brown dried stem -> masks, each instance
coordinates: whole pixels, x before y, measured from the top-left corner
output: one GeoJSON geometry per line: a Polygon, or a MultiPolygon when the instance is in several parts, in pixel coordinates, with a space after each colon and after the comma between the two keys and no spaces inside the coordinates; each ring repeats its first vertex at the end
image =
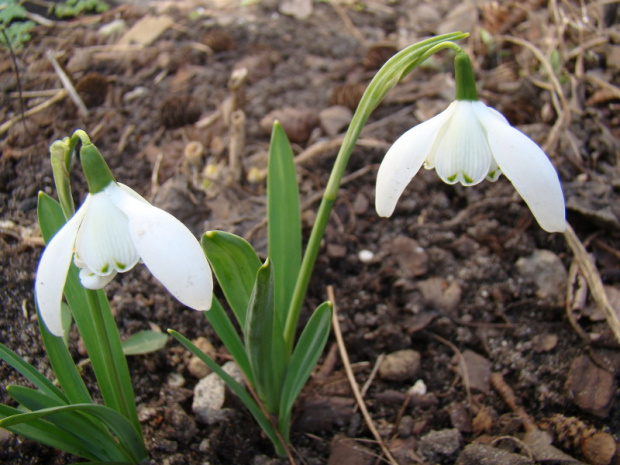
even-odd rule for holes
{"type": "MultiPolygon", "coordinates": [[[[28,110],[23,113],[23,119],[45,109],[61,100],[65,98],[68,94],[67,90],[61,88],[54,96],[38,105],[28,110]]],[[[22,119],[22,114],[12,118],[1,125],[0,126],[0,135],[4,134],[7,131],[11,128],[14,124],[22,119]]]]}
{"type": "Polygon", "coordinates": [[[517,398],[512,389],[506,382],[500,373],[491,373],[490,380],[492,386],[498,393],[514,413],[522,420],[523,426],[526,432],[530,432],[538,430],[536,424],[533,420],[522,407],[518,405],[517,398]]]}
{"type": "Polygon", "coordinates": [[[620,342],[620,320],[617,314],[610,304],[604,289],[603,283],[599,273],[595,265],[589,255],[585,247],[581,242],[570,225],[567,222],[567,228],[564,234],[565,238],[573,253],[576,261],[587,283],[594,301],[604,314],[609,325],[616,339],[620,342]]]}
{"type": "Polygon", "coordinates": [[[83,116],[88,116],[89,113],[87,108],[77,92],[70,79],[64,71],[56,59],[56,54],[52,51],[48,49],[46,56],[53,66],[63,86],[67,91],[70,97],[78,108],[80,112],[83,116]]]}
{"type": "Polygon", "coordinates": [[[370,431],[381,448],[384,454],[391,464],[398,465],[398,463],[392,455],[381,437],[372,420],[363,399],[358,385],[355,379],[346,348],[340,328],[337,313],[334,291],[332,286],[327,286],[328,299],[333,303],[333,311],[332,320],[334,332],[340,353],[340,356],[344,366],[346,374],[358,406],[370,431]]]}

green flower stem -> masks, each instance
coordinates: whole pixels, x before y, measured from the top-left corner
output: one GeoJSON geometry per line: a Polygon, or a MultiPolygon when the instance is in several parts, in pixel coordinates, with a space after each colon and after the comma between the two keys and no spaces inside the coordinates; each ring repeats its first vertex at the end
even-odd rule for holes
{"type": "Polygon", "coordinates": [[[467,33],[455,32],[432,38],[412,45],[393,56],[376,74],[363,95],[350,124],[336,159],[324,193],[302,262],[290,305],[284,330],[285,342],[289,353],[291,353],[301,309],[304,300],[326,226],[339,189],[342,178],[356,142],[368,118],[389,91],[409,73],[430,56],[445,48],[450,48],[458,52],[463,50],[451,41],[463,39],[469,37],[467,33]]]}
{"type": "Polygon", "coordinates": [[[79,311],[75,312],[75,318],[87,349],[105,404],[120,413],[130,421],[136,430],[137,434],[141,436],[141,428],[139,423],[129,371],[125,355],[123,354],[120,337],[108,305],[102,305],[102,300],[107,301],[103,291],[85,290],[87,302],[88,314],[79,311]]]}

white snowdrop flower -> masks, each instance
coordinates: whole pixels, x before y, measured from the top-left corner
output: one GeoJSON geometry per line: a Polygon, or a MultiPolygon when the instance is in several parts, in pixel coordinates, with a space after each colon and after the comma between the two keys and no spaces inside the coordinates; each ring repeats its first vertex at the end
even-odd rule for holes
{"type": "Polygon", "coordinates": [[[208,310],[211,306],[213,284],[211,271],[200,244],[188,228],[170,214],[150,204],[133,190],[108,178],[107,186],[92,190],[79,209],[49,242],[43,253],[38,267],[35,286],[36,299],[44,322],[50,332],[58,336],[63,334],[61,322],[61,299],[72,257],[80,270],[79,276],[83,286],[89,289],[100,289],[110,282],[117,273],[130,270],[141,260],[158,280],[183,304],[196,310],[208,310]]]}
{"type": "Polygon", "coordinates": [[[460,183],[465,186],[475,185],[486,179],[494,182],[503,173],[510,181],[529,207],[541,227],[548,232],[562,232],[566,229],[564,196],[556,170],[543,150],[530,138],[509,124],[505,117],[492,108],[477,100],[469,59],[463,54],[455,59],[457,75],[457,100],[451,103],[445,111],[403,133],[387,152],[378,172],[376,188],[376,209],[380,216],[388,217],[392,215],[398,200],[409,183],[423,165],[428,169],[434,169],[443,181],[450,184],[460,183]],[[460,79],[459,71],[466,76],[460,79]]]}

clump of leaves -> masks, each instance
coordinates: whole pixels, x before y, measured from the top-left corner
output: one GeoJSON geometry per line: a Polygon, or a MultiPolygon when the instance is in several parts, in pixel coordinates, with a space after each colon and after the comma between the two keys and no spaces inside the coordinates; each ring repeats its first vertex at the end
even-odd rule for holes
{"type": "Polygon", "coordinates": [[[102,13],[108,10],[109,8],[108,4],[102,0],[68,0],[63,4],[54,4],[51,8],[55,16],[62,19],[73,18],[86,13],[102,13]]]}
{"type": "Polygon", "coordinates": [[[0,0],[0,27],[3,33],[0,36],[0,43],[7,47],[7,40],[13,48],[18,48],[25,43],[31,38],[30,34],[30,30],[35,26],[34,22],[27,19],[27,11],[22,5],[15,0],[0,0]]]}

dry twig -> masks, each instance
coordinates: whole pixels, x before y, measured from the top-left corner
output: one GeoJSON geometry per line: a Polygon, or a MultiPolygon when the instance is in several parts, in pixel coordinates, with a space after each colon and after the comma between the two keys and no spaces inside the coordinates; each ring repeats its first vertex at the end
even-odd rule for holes
{"type": "Polygon", "coordinates": [[[53,66],[63,86],[67,91],[70,97],[76,105],[83,116],[88,116],[89,112],[84,103],[78,94],[70,79],[64,71],[56,59],[56,54],[52,51],[48,49],[46,56],[53,66]]]}
{"type": "Polygon", "coordinates": [[[332,286],[327,286],[328,299],[333,303],[333,311],[332,320],[334,332],[340,352],[340,356],[344,366],[346,374],[358,406],[367,425],[389,462],[394,465],[398,465],[398,463],[392,455],[381,437],[372,420],[363,399],[358,385],[353,373],[340,328],[337,313],[337,307],[335,301],[334,291],[332,286]]]}
{"type": "Polygon", "coordinates": [[[453,344],[449,341],[438,335],[433,333],[430,333],[432,337],[441,343],[446,345],[454,352],[458,359],[462,370],[462,376],[468,402],[470,409],[473,407],[473,399],[471,393],[469,377],[469,373],[465,361],[464,357],[461,351],[453,344]]]}
{"type": "Polygon", "coordinates": [[[602,280],[598,271],[595,265],[592,261],[585,247],[581,242],[570,225],[567,222],[567,228],[564,235],[567,242],[573,252],[576,261],[587,283],[593,298],[598,307],[602,310],[611,329],[616,338],[620,343],[620,320],[617,314],[610,304],[604,289],[602,280]]]}
{"type": "MultiPolygon", "coordinates": [[[[64,89],[60,89],[54,96],[38,105],[24,112],[23,119],[45,109],[66,97],[69,93],[64,89]]],[[[0,126],[0,135],[4,134],[7,131],[11,128],[14,124],[22,119],[22,115],[19,115],[12,118],[1,125],[0,126]]]]}
{"type": "Polygon", "coordinates": [[[552,98],[558,117],[550,132],[546,141],[542,147],[546,153],[554,149],[559,140],[560,132],[566,129],[570,123],[571,117],[571,111],[568,102],[565,97],[560,83],[556,76],[552,66],[541,50],[529,41],[515,37],[502,35],[497,38],[523,47],[531,51],[541,64],[545,70],[553,88],[552,98]]]}
{"type": "Polygon", "coordinates": [[[586,342],[590,342],[588,335],[581,327],[578,323],[574,314],[574,310],[581,307],[581,302],[585,296],[584,292],[587,287],[584,283],[580,282],[586,279],[578,273],[579,268],[574,260],[570,267],[567,283],[566,300],[566,313],[570,324],[580,338],[586,342]],[[576,286],[577,290],[574,290],[576,286]]]}
{"type": "Polygon", "coordinates": [[[538,429],[534,421],[521,406],[518,405],[517,398],[512,389],[506,382],[500,373],[492,373],[490,379],[491,384],[511,410],[522,420],[523,426],[526,432],[536,431],[538,429]]]}

